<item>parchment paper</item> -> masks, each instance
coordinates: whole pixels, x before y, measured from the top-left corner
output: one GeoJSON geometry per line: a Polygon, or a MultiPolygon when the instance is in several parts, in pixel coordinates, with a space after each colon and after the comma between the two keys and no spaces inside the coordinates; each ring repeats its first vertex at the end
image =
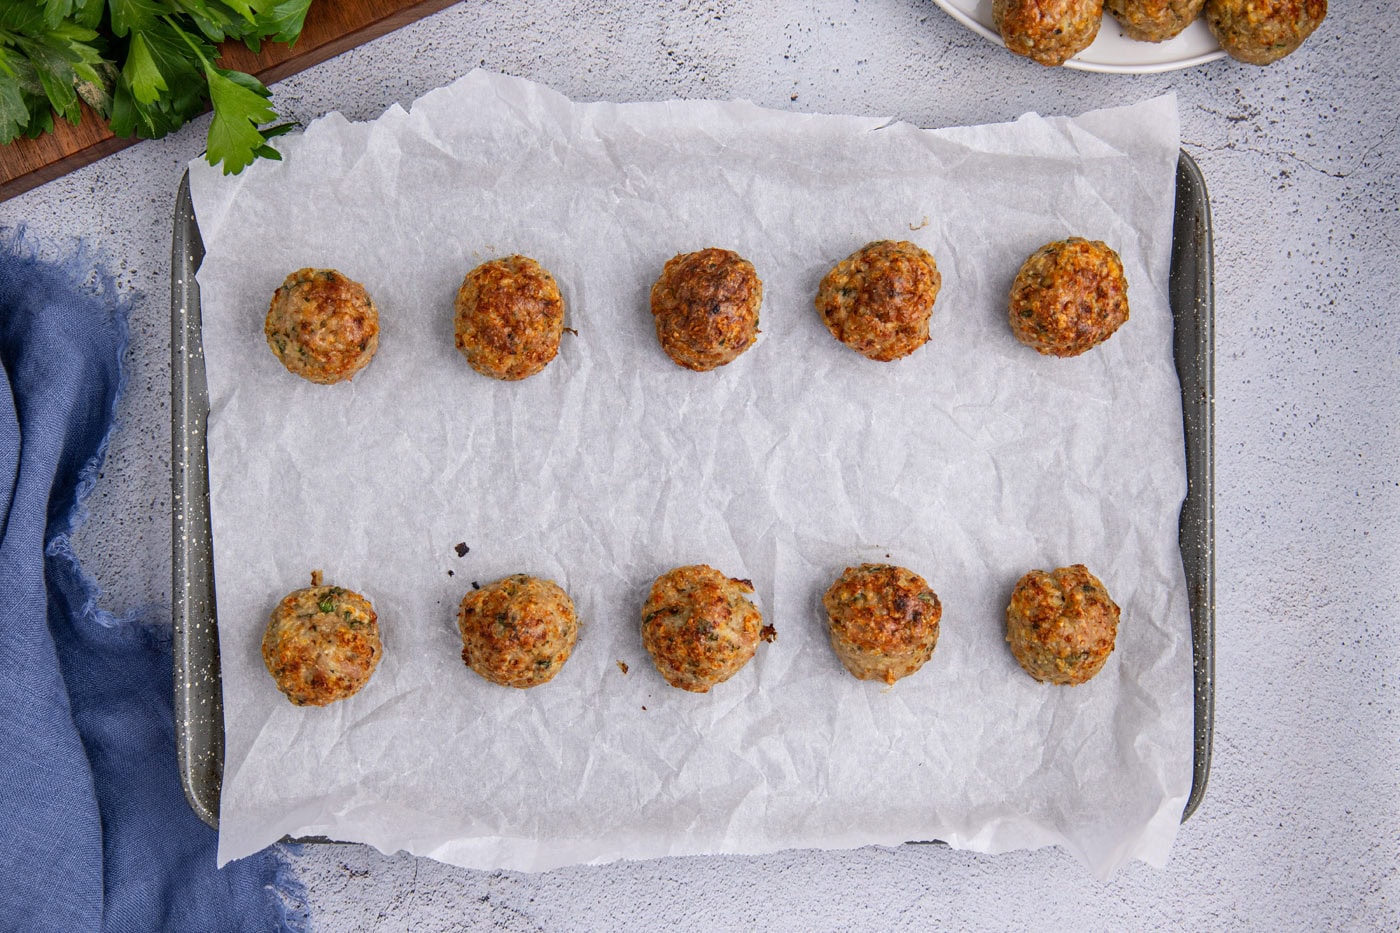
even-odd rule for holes
{"type": "Polygon", "coordinates": [[[741,102],[577,103],[527,81],[478,72],[364,125],[331,114],[279,144],[286,161],[259,163],[232,179],[192,162],[191,188],[207,253],[199,273],[210,398],[209,457],[226,733],[219,863],[248,854],[285,835],[325,835],[480,868],[536,869],[617,858],[940,840],[986,852],[1059,843],[1104,876],[1129,859],[1164,862],[1192,781],[1190,626],[1176,522],[1185,491],[1184,443],[1167,292],[1178,131],[1173,97],[1083,115],[930,131],[877,119],[787,114],[741,102]],[[737,677],[702,696],[668,688],[641,647],[639,609],[656,574],[697,561],[754,581],[759,607],[779,633],[737,677]],[[372,599],[380,617],[386,653],[370,684],[353,698],[326,708],[295,709],[275,690],[258,653],[265,621],[281,595],[308,584],[311,569],[372,599]],[[1123,256],[1132,318],[1107,344],[1075,360],[1044,358],[1014,341],[1004,316],[1010,281],[1030,251],[1067,234],[1106,240],[1123,256]],[[912,239],[934,254],[943,277],[929,344],[899,363],[873,363],[835,342],[811,305],[821,275],[858,246],[878,238],[912,239]],[[481,260],[518,252],[537,258],[561,283],[571,333],[543,374],[509,385],[473,373],[452,345],[452,300],[463,275],[481,260]],[[904,564],[927,578],[944,603],[941,641],[929,665],[891,688],[850,678],[828,644],[819,596],[844,567],[871,559],[904,564]],[[491,685],[463,666],[454,613],[467,588],[517,571],[549,576],[571,592],[584,627],[574,655],[552,683],[525,692],[491,685]],[[666,258],[712,245],[735,249],[753,262],[765,284],[760,341],[734,364],[704,375],[675,367],[657,346],[646,297],[666,258]],[[1004,643],[1004,606],[1022,572],[1084,561],[1124,609],[1116,651],[1096,680],[1074,689],[1037,684],[1019,669],[1004,643]],[[318,387],[287,374],[268,349],[261,330],[271,293],[290,270],[331,266],[364,283],[381,307],[381,349],[354,383],[318,387]]]}

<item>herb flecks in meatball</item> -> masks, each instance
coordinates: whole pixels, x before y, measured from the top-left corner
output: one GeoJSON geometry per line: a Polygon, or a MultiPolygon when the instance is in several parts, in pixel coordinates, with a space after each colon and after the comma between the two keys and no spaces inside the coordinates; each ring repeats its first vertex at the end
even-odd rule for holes
{"type": "Polygon", "coordinates": [[[531,258],[515,255],[482,263],[467,274],[455,299],[455,344],[473,369],[485,376],[507,381],[521,380],[542,371],[557,354],[564,327],[564,300],[552,275],[531,258]]]}
{"type": "Polygon", "coordinates": [[[304,268],[290,274],[276,290],[265,319],[264,331],[269,347],[289,372],[318,384],[331,384],[350,379],[368,365],[377,350],[379,331],[377,307],[363,286],[333,269],[304,268]]]}
{"type": "Polygon", "coordinates": [[[272,613],[261,645],[263,660],[278,687],[295,706],[321,706],[353,696],[368,682],[383,653],[376,613],[366,597],[341,587],[321,585],[319,572],[313,575],[313,586],[295,591],[283,598],[272,613]]]}
{"type": "Polygon", "coordinates": [[[941,603],[924,578],[903,567],[884,564],[868,563],[846,569],[823,596],[832,646],[839,660],[854,677],[863,680],[878,680],[890,684],[919,670],[933,655],[939,635],[941,603]]]}
{"type": "Polygon", "coordinates": [[[1127,286],[1119,254],[1102,242],[1075,237],[1044,244],[1025,261],[1012,284],[1008,306],[1009,324],[1018,340],[1045,355],[1064,357],[1078,356],[1110,338],[1129,317],[1127,286]]]}
{"type": "Polygon", "coordinates": [[[459,607],[458,624],[463,644],[462,657],[465,664],[486,679],[501,686],[527,688],[544,684],[555,677],[570,656],[576,641],[579,627],[574,605],[565,591],[552,581],[523,574],[516,574],[470,591],[464,596],[459,607]]]}
{"type": "Polygon", "coordinates": [[[820,283],[815,305],[828,329],[839,341],[870,359],[885,362],[908,356],[929,340],[931,316],[942,280],[932,255],[909,241],[875,241],[864,246],[832,268],[820,283]]]}
{"type": "Polygon", "coordinates": [[[764,628],[761,614],[746,596],[754,591],[750,581],[729,578],[709,565],[689,565],[668,571],[656,579],[642,610],[642,640],[658,671],[671,686],[700,694],[731,678],[753,658],[760,640],[773,641],[772,627],[764,628]]]}
{"type": "Polygon", "coordinates": [[[709,371],[734,361],[756,342],[763,288],[753,265],[735,252],[716,248],[674,256],[666,263],[650,294],[650,304],[658,339],[663,349],[676,364],[694,371],[709,371]]]}
{"type": "Polygon", "coordinates": [[[1024,575],[1017,584],[1007,610],[1007,640],[1013,655],[1024,670],[1038,681],[1064,685],[1083,684],[1101,670],[1114,648],[1120,612],[1101,581],[1081,563],[1051,571],[1034,570],[1024,575]]]}

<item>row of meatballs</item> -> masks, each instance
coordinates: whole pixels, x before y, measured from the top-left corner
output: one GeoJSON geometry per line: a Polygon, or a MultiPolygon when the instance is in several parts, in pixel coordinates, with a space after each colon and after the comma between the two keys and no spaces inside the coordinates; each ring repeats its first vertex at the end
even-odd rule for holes
{"type": "MultiPolygon", "coordinates": [[[[930,322],[942,281],[934,257],[913,242],[884,240],[869,243],[833,267],[821,281],[814,303],[828,329],[840,342],[873,360],[887,362],[908,356],[929,340],[930,322]]],[[[1008,304],[1009,325],[1018,339],[1041,353],[1064,357],[1082,354],[1107,339],[1128,319],[1127,285],[1119,255],[1103,242],[1074,237],[1045,244],[1024,262],[1013,282],[1008,304]]],[[[540,372],[557,354],[564,327],[564,301],[554,277],[532,258],[516,255],[486,262],[469,271],[455,297],[455,344],[475,371],[500,380],[520,380],[540,372]]],[[[649,296],[659,345],[676,364],[692,371],[711,371],[735,360],[757,341],[763,286],[752,263],[731,250],[709,248],[673,257],[665,265],[649,296]]],[[[272,351],[291,373],[324,385],[349,379],[368,365],[379,345],[378,309],[364,287],[335,270],[306,268],[290,274],[274,294],[265,321],[265,334],[272,351]]]]}
{"type": "Polygon", "coordinates": [[[1105,10],[1114,16],[1129,39],[1156,43],[1174,38],[1202,14],[1212,34],[1230,56],[1248,64],[1267,65],[1297,50],[1322,22],[1327,12],[1327,0],[993,0],[993,23],[1010,51],[1047,66],[1058,66],[1085,49],[1096,39],[1105,10]]]}
{"type": "MultiPolygon", "coordinates": [[[[673,687],[701,694],[736,675],[753,657],[759,644],[777,636],[748,597],[754,591],[750,581],[730,578],[706,564],[672,568],[655,580],[640,613],[642,641],[658,672],[673,687]]],[[[262,657],[277,686],[295,706],[322,706],[354,695],[368,682],[383,652],[376,613],[366,597],[341,587],[324,585],[317,571],[310,587],[287,594],[272,612],[262,643],[262,657]]],[[[938,640],[942,608],[937,595],[920,575],[900,566],[868,563],[846,569],[823,595],[831,644],[842,665],[856,678],[890,684],[917,671],[932,657],[938,640]]],[[[489,681],[506,687],[529,688],[551,681],[571,656],[580,626],[571,597],[553,581],[518,573],[466,593],[457,616],[464,664],[489,681]]],[[[1084,683],[1100,671],[1114,648],[1120,612],[1103,585],[1083,564],[1048,571],[1032,570],[1017,583],[1006,612],[1006,639],[1019,665],[1037,681],[1070,685],[1084,683]]]]}

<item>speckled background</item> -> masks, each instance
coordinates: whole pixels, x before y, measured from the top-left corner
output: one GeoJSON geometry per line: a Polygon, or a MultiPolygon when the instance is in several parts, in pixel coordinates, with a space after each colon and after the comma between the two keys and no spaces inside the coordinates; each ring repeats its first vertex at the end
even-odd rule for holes
{"type": "MultiPolygon", "coordinates": [[[[1217,709],[1214,763],[1203,807],[1183,828],[1165,871],[1134,864],[1103,884],[1058,850],[982,856],[931,847],[657,860],[527,875],[473,872],[357,847],[305,847],[295,859],[317,930],[812,929],[1038,928],[1043,929],[1400,928],[1400,642],[1392,618],[1400,597],[1400,460],[1395,414],[1400,402],[1400,75],[1393,66],[1400,30],[1391,0],[1334,3],[1329,19],[1300,52],[1264,70],[1223,61],[1170,75],[1131,77],[1052,71],[1012,57],[956,24],[928,0],[776,0],[766,3],[565,0],[557,3],[465,3],[278,84],[274,101],[285,116],[308,120],[332,109],[365,120],[479,66],[543,82],[578,100],[740,97],[785,110],[886,115],[929,126],[1008,120],[1027,110],[1067,114],[1174,90],[1179,95],[1184,146],[1201,165],[1214,206],[1217,298],[1217,709]]],[[[104,588],[107,609],[166,617],[170,613],[169,260],[173,195],[185,162],[201,152],[207,117],[169,139],[143,144],[0,205],[0,225],[21,225],[56,250],[77,235],[96,243],[126,286],[145,295],[133,317],[130,379],[113,445],[77,547],[104,588]]]]}

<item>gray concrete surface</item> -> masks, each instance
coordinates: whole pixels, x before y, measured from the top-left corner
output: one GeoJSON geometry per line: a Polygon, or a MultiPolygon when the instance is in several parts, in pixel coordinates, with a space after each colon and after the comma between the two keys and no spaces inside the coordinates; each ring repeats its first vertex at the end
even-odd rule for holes
{"type": "MultiPolygon", "coordinates": [[[[769,3],[564,0],[558,3],[468,2],[280,83],[274,96],[282,114],[307,121],[332,109],[365,120],[479,66],[544,82],[579,100],[741,97],[784,110],[888,115],[929,126],[1011,119],[1024,111],[1071,113],[1173,91],[1179,95],[1184,146],[1199,161],[1213,197],[1217,281],[1217,733],[1209,790],[1163,871],[1134,864],[1104,884],[1058,850],[982,856],[933,847],[674,859],[565,869],[538,875],[473,872],[357,847],[306,847],[294,858],[317,930],[859,929],[1400,929],[1400,637],[1392,621],[1400,595],[1400,335],[1400,72],[1400,29],[1391,0],[1336,3],[1323,27],[1299,53],[1264,70],[1223,61],[1170,75],[1128,77],[1045,70],[1007,54],[956,24],[928,0],[775,0],[769,3]]],[[[0,206],[0,225],[24,224],[53,251],[80,235],[103,250],[125,286],[145,294],[132,320],[131,380],[119,413],[121,425],[78,544],[115,612],[170,613],[169,252],[172,197],[185,162],[201,152],[204,120],[163,141],[144,143],[0,206]]]]}

